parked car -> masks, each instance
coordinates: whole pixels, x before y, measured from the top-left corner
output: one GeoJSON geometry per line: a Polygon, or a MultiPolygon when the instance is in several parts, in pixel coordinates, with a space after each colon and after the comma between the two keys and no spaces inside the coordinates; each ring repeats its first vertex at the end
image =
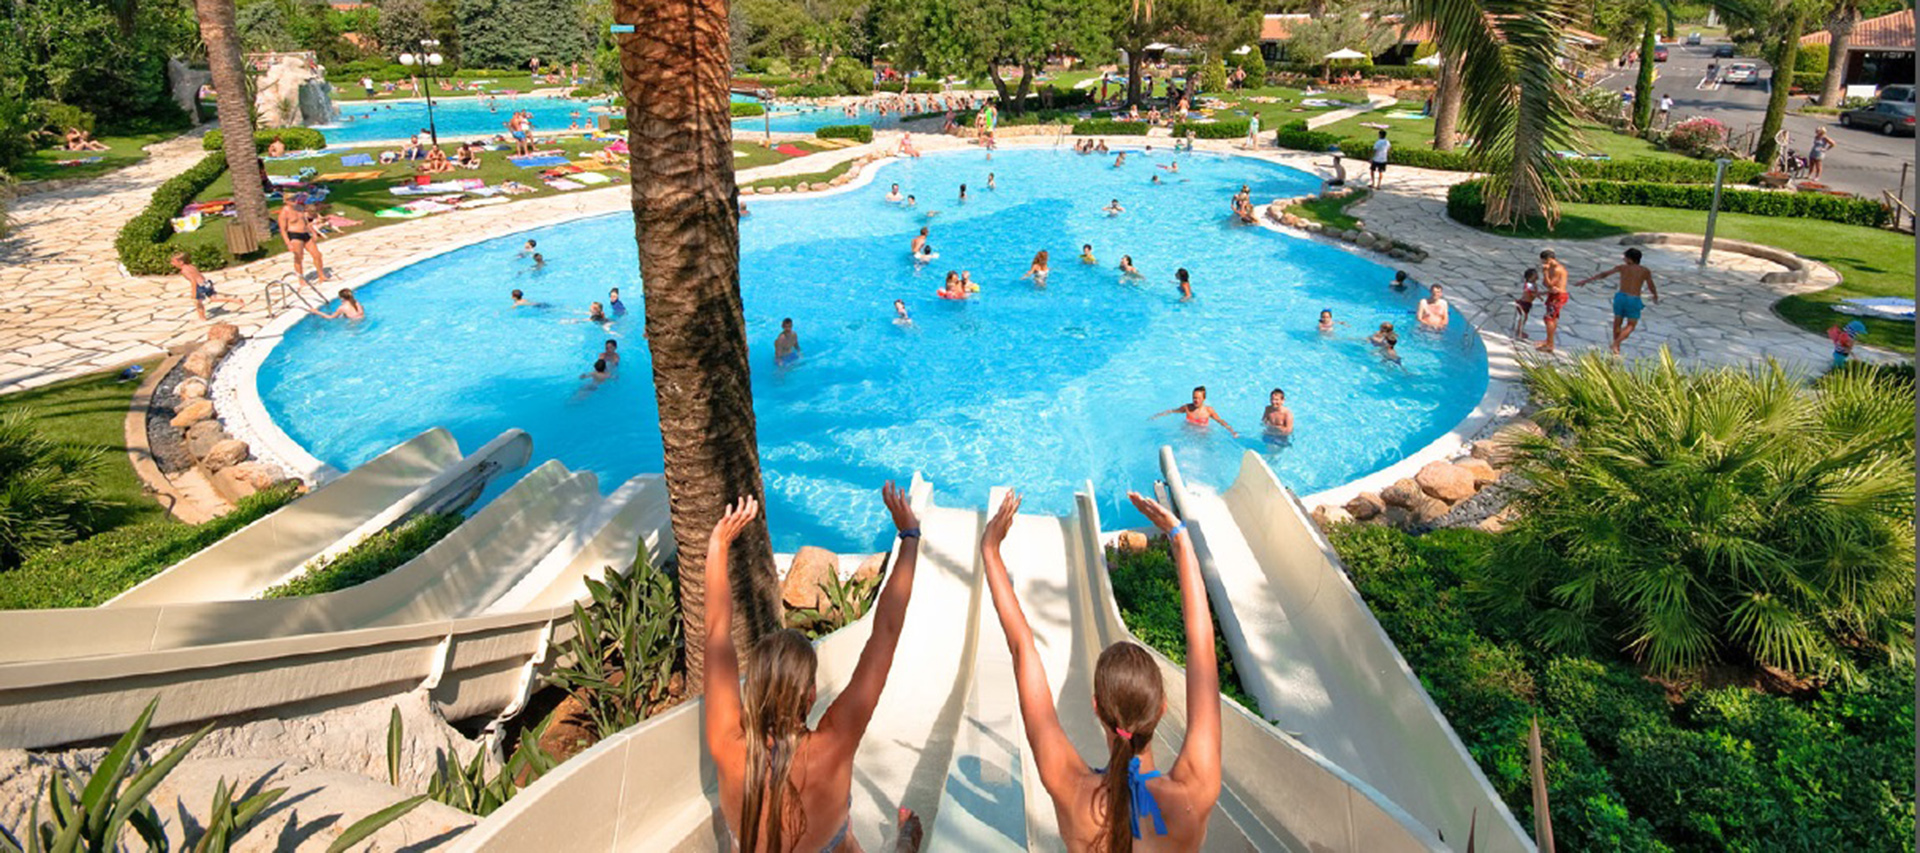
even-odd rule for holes
{"type": "Polygon", "coordinates": [[[1669,55],[1669,48],[1663,44],[1655,47],[1654,56],[1655,62],[1663,62],[1668,61],[1669,55]]]}
{"type": "Polygon", "coordinates": [[[1730,43],[1723,43],[1715,46],[1712,55],[1715,58],[1731,58],[1735,56],[1734,46],[1730,43]]]}
{"type": "Polygon", "coordinates": [[[1916,99],[1916,87],[1912,85],[1890,85],[1883,88],[1878,95],[1879,100],[1913,104],[1916,99]]]}
{"type": "Polygon", "coordinates": [[[1846,127],[1876,129],[1884,135],[1914,134],[1916,126],[1916,111],[1914,102],[1880,99],[1869,107],[1841,112],[1838,123],[1846,127]]]}
{"type": "Polygon", "coordinates": [[[1727,64],[1722,71],[1722,82],[1738,85],[1751,84],[1759,80],[1758,66],[1749,62],[1736,62],[1727,64]]]}
{"type": "Polygon", "coordinates": [[[1702,34],[1695,32],[1688,35],[1686,39],[1686,44],[1690,46],[1698,46],[1702,44],[1702,34]]]}

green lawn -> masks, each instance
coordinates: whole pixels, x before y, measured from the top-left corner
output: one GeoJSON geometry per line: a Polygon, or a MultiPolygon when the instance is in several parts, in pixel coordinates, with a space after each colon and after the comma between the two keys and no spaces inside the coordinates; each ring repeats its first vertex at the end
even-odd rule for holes
{"type": "MultiPolygon", "coordinates": [[[[25,408],[44,434],[68,446],[100,448],[105,453],[97,482],[103,496],[121,506],[103,522],[102,529],[171,518],[162,506],[147,495],[128,458],[124,432],[125,419],[139,379],[121,382],[116,371],[88,375],[25,391],[0,396],[0,413],[25,408]]],[[[153,369],[159,361],[145,362],[145,369],[153,369]]]]}
{"type": "Polygon", "coordinates": [[[1331,227],[1343,230],[1355,229],[1360,220],[1346,213],[1346,209],[1351,205],[1364,201],[1370,193],[1364,189],[1344,197],[1319,197],[1288,207],[1286,212],[1331,227]]]}
{"type": "MultiPolygon", "coordinates": [[[[378,218],[375,212],[412,200],[388,192],[401,179],[414,174],[412,162],[349,168],[341,166],[338,153],[321,158],[267,162],[270,175],[292,175],[309,165],[323,174],[331,172],[381,171],[380,178],[331,182],[332,192],[327,201],[328,212],[360,220],[361,224],[349,227],[342,233],[354,233],[412,220],[400,218],[378,218]]],[[[481,154],[482,166],[476,170],[457,169],[454,173],[438,176],[438,180],[481,178],[492,187],[513,179],[533,189],[531,193],[506,197],[516,201],[583,190],[554,190],[540,180],[541,168],[518,168],[507,159],[508,151],[491,151],[481,154]]],[[[753,143],[735,142],[736,168],[749,168],[788,160],[789,156],[753,143]]],[[[216,222],[193,232],[171,236],[169,245],[185,248],[200,245],[224,245],[224,229],[216,222]]],[[[605,148],[606,142],[573,138],[542,143],[541,150],[561,148],[571,160],[586,160],[590,152],[605,148]]],[[[224,175],[195,198],[200,201],[228,198],[232,195],[231,175],[224,175]]],[[[284,241],[277,237],[267,243],[263,258],[285,251],[284,241]]],[[[617,184],[627,181],[627,173],[616,170],[602,171],[617,184]]],[[[794,144],[812,154],[826,147],[803,141],[794,144]]],[[[339,154],[376,152],[376,149],[341,150],[339,154]]],[[[443,145],[451,154],[458,146],[443,145]]],[[[319,248],[326,252],[325,239],[319,248]]]]}
{"type": "MultiPolygon", "coordinates": [[[[403,81],[394,81],[403,85],[391,93],[379,92],[384,84],[376,81],[376,97],[367,99],[358,77],[335,77],[327,80],[335,88],[331,98],[336,102],[357,101],[389,101],[425,96],[408,91],[403,81]]],[[[522,72],[493,75],[476,79],[490,81],[483,84],[485,90],[512,90],[523,93],[536,88],[555,88],[546,82],[535,83],[528,72],[522,72]]],[[[487,92],[464,89],[450,92],[439,89],[437,81],[422,80],[422,88],[432,86],[434,98],[477,97],[487,92]]],[[[474,79],[448,79],[461,85],[472,83],[474,79]]]]}
{"type": "MultiPolygon", "coordinates": [[[[1373,140],[1378,129],[1366,127],[1362,123],[1386,124],[1391,144],[1409,149],[1430,149],[1435,125],[1431,118],[1388,119],[1385,114],[1399,110],[1418,111],[1422,104],[1399,104],[1382,111],[1344,119],[1316,129],[1364,140],[1373,140]]],[[[1659,149],[1639,138],[1616,133],[1598,125],[1581,125],[1580,150],[1584,153],[1602,153],[1616,160],[1641,158],[1662,159],[1690,159],[1681,155],[1659,149]]]]}
{"type": "MultiPolygon", "coordinates": [[[[1867,344],[1904,353],[1914,353],[1914,323],[1870,318],[1855,318],[1832,311],[1831,306],[1846,297],[1914,295],[1915,238],[1895,231],[1842,224],[1820,220],[1723,213],[1717,219],[1716,236],[1774,246],[1830,265],[1843,276],[1843,284],[1823,291],[1787,297],[1773,307],[1784,319],[1819,335],[1839,320],[1862,319],[1869,329],[1867,344]]],[[[1537,226],[1514,231],[1498,230],[1490,233],[1539,238],[1591,239],[1641,232],[1705,233],[1705,211],[1580,204],[1564,204],[1560,225],[1550,233],[1537,226]]]]}
{"type": "Polygon", "coordinates": [[[22,182],[48,179],[91,178],[143,161],[148,156],[143,147],[177,136],[177,131],[127,136],[101,136],[98,140],[110,146],[108,151],[74,152],[56,148],[44,149],[30,153],[18,163],[13,172],[22,182]],[[99,162],[61,166],[57,161],[101,157],[99,162]]]}
{"type": "Polygon", "coordinates": [[[763,179],[744,185],[743,189],[756,188],[769,186],[776,188],[804,183],[826,182],[848,171],[853,161],[843,161],[822,172],[810,173],[763,179]]]}
{"type": "Polygon", "coordinates": [[[1306,98],[1329,98],[1347,101],[1365,101],[1367,96],[1362,89],[1335,89],[1309,96],[1295,87],[1267,86],[1220,93],[1214,95],[1230,105],[1225,109],[1216,111],[1217,118],[1236,118],[1251,115],[1258,115],[1263,133],[1271,131],[1288,122],[1314,117],[1341,108],[1304,106],[1299,103],[1306,98]],[[1275,103],[1257,103],[1253,101],[1254,97],[1275,98],[1275,103]]]}

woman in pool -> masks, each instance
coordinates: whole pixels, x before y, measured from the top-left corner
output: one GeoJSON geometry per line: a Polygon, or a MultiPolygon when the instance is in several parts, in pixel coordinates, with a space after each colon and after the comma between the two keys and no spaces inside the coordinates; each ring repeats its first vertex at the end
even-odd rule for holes
{"type": "Polygon", "coordinates": [[[965,203],[968,199],[967,185],[963,183],[959,185],[958,201],[961,203],[965,203]]]}
{"type": "Polygon", "coordinates": [[[605,313],[602,303],[595,301],[590,304],[587,319],[590,322],[604,324],[609,322],[608,318],[605,313]]]}
{"type": "Polygon", "coordinates": [[[1125,151],[1118,153],[1113,164],[1112,164],[1115,169],[1124,165],[1126,158],[1126,153],[1125,151]]]}
{"type": "Polygon", "coordinates": [[[1119,270],[1122,276],[1123,280],[1136,281],[1144,278],[1143,274],[1139,272],[1132,262],[1130,255],[1123,255],[1119,264],[1119,270]]]}
{"type": "Polygon", "coordinates": [[[1185,268],[1180,268],[1176,270],[1176,282],[1182,295],[1180,302],[1191,301],[1194,297],[1189,274],[1185,268]]]}
{"type": "Polygon", "coordinates": [[[1217,411],[1207,403],[1207,391],[1205,386],[1196,386],[1192,392],[1192,402],[1155,414],[1153,419],[1176,413],[1182,413],[1189,425],[1204,428],[1211,422],[1217,422],[1226,429],[1233,437],[1238,438],[1237,432],[1221,417],[1217,411]]]}
{"type": "Polygon", "coordinates": [[[1333,312],[1329,309],[1323,309],[1320,313],[1317,329],[1324,336],[1332,336],[1336,325],[1345,325],[1345,323],[1336,323],[1333,316],[1333,312]]]}
{"type": "Polygon", "coordinates": [[[1291,411],[1286,407],[1284,390],[1275,387],[1270,393],[1270,401],[1263,414],[1262,420],[1268,439],[1289,439],[1294,429],[1294,420],[1291,411]]]}
{"type": "Polygon", "coordinates": [[[997,190],[996,176],[995,173],[990,172],[988,176],[987,175],[986,186],[990,191],[997,190]]]}
{"type": "Polygon", "coordinates": [[[1116,216],[1124,212],[1124,207],[1120,205],[1117,199],[1111,199],[1109,204],[1102,210],[1110,217],[1116,216]]]}
{"type": "Polygon", "coordinates": [[[960,270],[960,282],[964,291],[969,294],[980,292],[980,286],[971,279],[970,270],[960,270]]]}
{"type": "MultiPolygon", "coordinates": [[[[758,501],[747,496],[729,508],[710,534],[704,569],[706,588],[706,636],[687,639],[701,644],[705,660],[703,713],[706,744],[717,777],[722,814],[734,849],[744,853],[861,850],[850,828],[854,758],[886,683],[912,592],[920,535],[919,522],[904,491],[888,481],[882,493],[900,539],[899,553],[873,606],[871,634],[845,687],[827,708],[814,729],[805,724],[817,699],[817,652],[805,635],[793,629],[776,631],[757,641],[743,677],[731,626],[733,607],[729,561],[731,544],[759,514],[758,501]]],[[[899,850],[917,850],[920,833],[917,816],[902,808],[899,850]]]]}
{"type": "Polygon", "coordinates": [[[363,320],[366,315],[364,307],[359,303],[351,288],[341,288],[337,294],[340,304],[336,310],[324,313],[310,309],[306,309],[309,313],[324,319],[336,319],[343,318],[353,321],[363,320]]]}
{"type": "Polygon", "coordinates": [[[1053,804],[1065,849],[1074,851],[1199,850],[1221,787],[1221,717],[1218,668],[1207,594],[1186,526],[1155,501],[1130,491],[1131,503],[1169,539],[1181,593],[1186,645],[1186,724],[1183,747],[1163,772],[1152,747],[1167,707],[1164,682],[1155,656],[1133,642],[1117,642],[1100,652],[1092,677],[1092,702],[1107,756],[1104,769],[1085,762],[1063,727],[1032,632],[1018,600],[1000,549],[1022,502],[1018,494],[1010,491],[983,533],[980,551],[991,595],[1012,659],[1021,713],[1033,763],[1053,804]]]}
{"type": "Polygon", "coordinates": [[[1033,281],[1036,288],[1044,290],[1049,272],[1049,260],[1047,251],[1041,249],[1033,259],[1027,272],[1021,277],[1033,281]]]}
{"type": "Polygon", "coordinates": [[[884,199],[891,203],[897,203],[903,200],[899,184],[893,182],[888,193],[884,199]]]}
{"type": "Polygon", "coordinates": [[[1369,337],[1369,343],[1377,348],[1381,357],[1386,360],[1395,364],[1401,363],[1401,359],[1396,350],[1398,339],[1392,322],[1382,322],[1375,334],[1369,337]]]}

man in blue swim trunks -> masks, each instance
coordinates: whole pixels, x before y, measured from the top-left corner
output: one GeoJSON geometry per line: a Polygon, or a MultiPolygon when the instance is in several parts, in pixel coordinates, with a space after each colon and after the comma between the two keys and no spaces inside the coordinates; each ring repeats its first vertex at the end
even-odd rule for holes
{"type": "Polygon", "coordinates": [[[1624,262],[1615,267],[1576,282],[1574,286],[1583,286],[1590,282],[1618,274],[1621,279],[1613,300],[1613,334],[1609,351],[1618,356],[1622,344],[1635,329],[1640,319],[1645,304],[1640,293],[1644,290],[1655,305],[1660,302],[1651,270],[1640,264],[1642,253],[1638,248],[1627,248],[1623,254],[1624,262]]]}
{"type": "Polygon", "coordinates": [[[782,331],[777,337],[775,343],[775,360],[776,366],[788,366],[798,361],[800,349],[797,336],[793,329],[793,322],[791,318],[782,319],[782,331]]]}

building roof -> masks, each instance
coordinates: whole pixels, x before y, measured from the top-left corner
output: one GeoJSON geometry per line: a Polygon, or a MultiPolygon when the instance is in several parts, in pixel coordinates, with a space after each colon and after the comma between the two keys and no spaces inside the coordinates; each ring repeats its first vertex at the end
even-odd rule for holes
{"type": "MultiPolygon", "coordinates": [[[[1912,51],[1915,47],[1915,15],[1911,8],[1886,15],[1857,22],[1848,41],[1849,50],[1898,51],[1912,51]]],[[[1825,30],[1803,36],[1802,45],[1831,44],[1831,34],[1825,30]]]]}
{"type": "MultiPolygon", "coordinates": [[[[1291,38],[1292,29],[1312,19],[1308,14],[1267,14],[1263,18],[1260,36],[1261,41],[1285,41],[1291,38]]],[[[1433,36],[1432,25],[1423,22],[1404,28],[1399,35],[1399,43],[1403,45],[1419,45],[1431,40],[1433,36]]],[[[1569,27],[1562,29],[1567,42],[1591,47],[1603,44],[1608,40],[1596,34],[1569,27]]],[[[1401,16],[1388,16],[1387,20],[1398,25],[1401,16]]],[[[1909,45],[1911,42],[1911,28],[1909,24],[1909,45]]]]}

